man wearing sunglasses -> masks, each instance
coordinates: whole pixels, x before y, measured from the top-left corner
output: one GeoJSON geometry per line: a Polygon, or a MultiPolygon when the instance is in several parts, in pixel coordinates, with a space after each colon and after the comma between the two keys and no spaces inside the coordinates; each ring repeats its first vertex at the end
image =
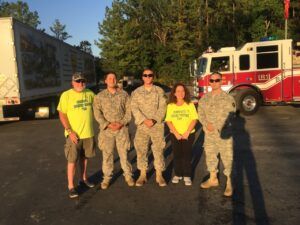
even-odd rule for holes
{"type": "Polygon", "coordinates": [[[233,190],[232,191],[231,177],[233,157],[233,144],[231,119],[236,110],[234,98],[221,89],[222,79],[222,74],[214,71],[209,78],[209,83],[212,90],[199,100],[198,107],[198,115],[204,131],[205,132],[204,149],[206,157],[207,170],[211,173],[209,179],[201,184],[201,188],[205,189],[218,186],[219,182],[217,177],[218,169],[218,155],[220,154],[224,167],[224,173],[227,178],[226,188],[224,194],[226,196],[232,196],[233,190]]]}
{"type": "Polygon", "coordinates": [[[128,130],[128,123],[130,122],[131,118],[130,102],[128,94],[123,90],[117,87],[117,78],[115,72],[109,72],[105,77],[105,81],[107,88],[96,95],[93,105],[95,118],[99,124],[100,130],[98,141],[99,148],[102,152],[103,158],[102,169],[104,177],[100,187],[103,189],[107,189],[113,174],[114,161],[113,159],[115,147],[116,147],[119,156],[122,169],[124,173],[125,180],[128,186],[134,186],[134,182],[132,178],[132,168],[127,158],[128,151],[130,148],[130,142],[128,130]]]}
{"type": "Polygon", "coordinates": [[[64,151],[67,161],[67,172],[69,195],[70,198],[78,197],[78,192],[74,184],[74,179],[76,168],[76,164],[79,160],[80,168],[80,180],[79,184],[89,187],[94,187],[94,184],[90,183],[87,178],[87,164],[88,158],[95,157],[94,140],[93,119],[92,106],[94,95],[94,93],[86,88],[86,79],[82,73],[77,72],[72,77],[72,88],[62,93],[57,109],[59,112],[59,118],[65,130],[66,142],[64,151]]]}
{"type": "Polygon", "coordinates": [[[153,71],[149,69],[145,69],[143,72],[142,77],[144,85],[138,88],[132,93],[131,106],[132,111],[137,127],[137,129],[134,140],[134,144],[137,154],[137,166],[140,171],[140,175],[136,183],[136,186],[142,186],[147,180],[146,174],[148,167],[148,160],[147,155],[149,143],[151,140],[151,147],[154,158],[154,165],[156,172],[156,181],[160,187],[166,186],[166,183],[163,177],[162,173],[165,169],[165,165],[163,153],[165,147],[164,132],[164,126],[163,122],[166,111],[166,97],[163,89],[153,84],[154,75],[153,71]]]}

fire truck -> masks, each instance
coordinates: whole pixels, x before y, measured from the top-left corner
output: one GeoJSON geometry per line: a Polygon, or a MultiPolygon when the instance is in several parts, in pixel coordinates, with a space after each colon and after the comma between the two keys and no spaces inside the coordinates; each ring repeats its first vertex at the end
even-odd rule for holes
{"type": "Polygon", "coordinates": [[[194,95],[200,98],[212,89],[209,85],[209,76],[212,72],[219,71],[222,75],[222,89],[232,95],[235,99],[238,111],[245,115],[252,115],[258,110],[261,105],[295,104],[300,103],[300,42],[294,42],[289,39],[284,40],[266,40],[258,42],[250,42],[245,44],[239,48],[231,47],[224,47],[215,52],[211,47],[190,65],[191,76],[195,77],[194,86],[194,95]]]}

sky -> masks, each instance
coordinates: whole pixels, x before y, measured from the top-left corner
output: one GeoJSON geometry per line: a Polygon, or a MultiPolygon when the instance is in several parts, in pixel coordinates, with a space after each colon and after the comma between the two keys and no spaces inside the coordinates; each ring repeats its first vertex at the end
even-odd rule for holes
{"type": "MultiPolygon", "coordinates": [[[[112,0],[22,0],[28,4],[30,11],[36,11],[38,12],[41,23],[37,28],[44,28],[48,34],[53,35],[49,28],[54,23],[55,19],[59,19],[62,24],[66,25],[66,31],[73,37],[66,40],[66,42],[72,45],[79,45],[80,41],[84,40],[88,40],[92,45],[92,49],[93,55],[98,56],[100,51],[98,47],[94,45],[94,41],[98,39],[100,36],[98,32],[98,22],[102,22],[105,16],[105,8],[111,6],[112,0]]],[[[16,0],[5,0],[8,2],[16,2],[16,0]]]]}

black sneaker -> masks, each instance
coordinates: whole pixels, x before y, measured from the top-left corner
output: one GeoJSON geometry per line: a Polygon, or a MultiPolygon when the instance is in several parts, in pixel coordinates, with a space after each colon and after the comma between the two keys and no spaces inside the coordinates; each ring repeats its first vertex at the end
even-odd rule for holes
{"type": "Polygon", "coordinates": [[[75,198],[79,196],[79,195],[75,188],[73,188],[69,190],[69,197],[71,198],[75,198]]]}
{"type": "Polygon", "coordinates": [[[79,183],[80,185],[84,185],[90,188],[92,188],[96,185],[92,183],[87,180],[84,181],[80,181],[79,183]]]}

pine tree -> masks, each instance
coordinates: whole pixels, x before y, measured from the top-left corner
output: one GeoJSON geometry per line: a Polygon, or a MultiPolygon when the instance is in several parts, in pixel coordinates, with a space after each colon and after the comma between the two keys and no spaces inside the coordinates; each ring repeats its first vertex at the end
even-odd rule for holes
{"type": "Polygon", "coordinates": [[[79,44],[79,46],[76,46],[77,48],[89,54],[92,54],[91,43],[89,41],[85,40],[83,42],[82,40],[79,44]]]}
{"type": "MultiPolygon", "coordinates": [[[[226,46],[237,46],[250,41],[255,41],[266,35],[274,35],[282,39],[284,32],[283,1],[277,0],[194,0],[114,0],[111,8],[107,8],[104,21],[98,25],[100,37],[97,44],[101,51],[103,70],[115,70],[119,75],[131,74],[139,76],[144,67],[150,67],[157,72],[159,81],[170,84],[179,80],[187,82],[189,78],[189,63],[198,56],[210,45],[215,49],[226,46]]],[[[295,0],[291,0],[291,14],[289,22],[289,33],[291,37],[299,37],[299,3],[295,0]]]]}
{"type": "Polygon", "coordinates": [[[0,1],[0,17],[6,17],[10,16],[14,18],[35,28],[40,24],[38,12],[36,11],[31,12],[27,3],[22,1],[17,1],[15,4],[14,2],[10,3],[6,1],[0,1]]]}
{"type": "Polygon", "coordinates": [[[56,38],[63,41],[67,39],[73,37],[67,33],[69,32],[66,32],[66,25],[61,24],[61,22],[57,19],[56,19],[53,24],[50,28],[50,29],[53,33],[56,38]]]}

